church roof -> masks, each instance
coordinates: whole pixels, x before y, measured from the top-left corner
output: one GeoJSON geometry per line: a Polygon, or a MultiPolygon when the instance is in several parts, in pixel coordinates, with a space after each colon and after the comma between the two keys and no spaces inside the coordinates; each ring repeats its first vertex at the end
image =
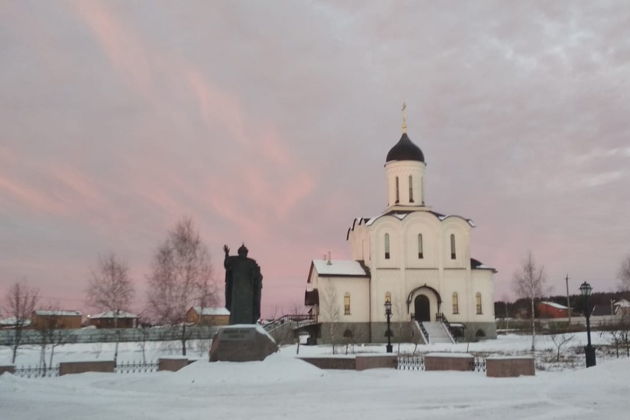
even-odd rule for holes
{"type": "Polygon", "coordinates": [[[349,276],[366,277],[368,275],[363,266],[358,261],[352,260],[330,260],[330,265],[328,260],[313,260],[313,265],[315,269],[320,276],[349,276]]]}
{"type": "Polygon", "coordinates": [[[404,132],[399,140],[389,151],[386,158],[386,162],[395,161],[414,161],[425,162],[423,153],[419,147],[410,140],[406,132],[404,132]]]}

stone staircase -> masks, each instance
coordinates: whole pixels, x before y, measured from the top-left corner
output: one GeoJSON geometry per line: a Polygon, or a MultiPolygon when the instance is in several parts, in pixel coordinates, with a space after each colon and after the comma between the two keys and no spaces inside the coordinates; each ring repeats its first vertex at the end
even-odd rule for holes
{"type": "Polygon", "coordinates": [[[442,343],[453,343],[455,342],[447,327],[445,323],[441,321],[430,322],[422,322],[422,326],[426,332],[429,344],[442,343]]]}

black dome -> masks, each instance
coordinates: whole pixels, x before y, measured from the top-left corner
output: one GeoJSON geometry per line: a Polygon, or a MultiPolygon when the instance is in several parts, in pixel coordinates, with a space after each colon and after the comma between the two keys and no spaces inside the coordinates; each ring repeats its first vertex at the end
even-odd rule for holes
{"type": "Polygon", "coordinates": [[[387,155],[386,162],[393,161],[405,161],[405,160],[425,162],[423,153],[420,148],[411,141],[407,135],[407,133],[403,133],[400,139],[397,144],[393,146],[390,150],[387,155]]]}

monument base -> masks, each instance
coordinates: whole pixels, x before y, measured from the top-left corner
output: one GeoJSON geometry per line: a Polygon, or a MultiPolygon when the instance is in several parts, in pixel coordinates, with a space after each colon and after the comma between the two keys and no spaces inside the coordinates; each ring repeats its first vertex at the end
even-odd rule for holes
{"type": "Polygon", "coordinates": [[[274,352],[278,351],[278,347],[272,337],[260,326],[247,324],[241,324],[223,327],[219,330],[213,339],[209,354],[209,361],[230,361],[234,362],[255,361],[261,361],[274,352]]]}

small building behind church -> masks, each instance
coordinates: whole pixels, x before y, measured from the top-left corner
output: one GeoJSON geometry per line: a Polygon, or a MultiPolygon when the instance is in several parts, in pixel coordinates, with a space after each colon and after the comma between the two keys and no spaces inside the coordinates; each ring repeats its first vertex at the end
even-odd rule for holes
{"type": "Polygon", "coordinates": [[[137,315],[124,311],[120,311],[116,314],[112,311],[107,311],[93,315],[88,315],[88,325],[91,325],[97,328],[133,328],[137,327],[138,317],[137,315]]]}
{"type": "Polygon", "coordinates": [[[79,311],[69,310],[36,310],[32,312],[31,323],[32,328],[37,329],[76,329],[81,327],[82,316],[79,311]]]}
{"type": "Polygon", "coordinates": [[[220,326],[229,325],[230,311],[223,307],[207,307],[193,306],[186,312],[186,322],[197,325],[220,326]]]}
{"type": "Polygon", "coordinates": [[[317,320],[319,342],[327,342],[342,337],[352,337],[355,342],[386,342],[386,318],[384,304],[391,301],[394,339],[412,340],[412,334],[421,334],[424,342],[436,342],[453,341],[453,337],[467,340],[496,337],[494,310],[494,275],[497,270],[472,257],[471,244],[472,231],[475,226],[472,220],[463,216],[435,211],[426,200],[425,187],[426,163],[423,151],[408,137],[404,123],[402,137],[388,152],[385,161],[386,192],[387,206],[377,217],[356,217],[346,232],[352,255],[352,260],[339,260],[327,258],[312,261],[307,280],[305,303],[317,320]]]}

